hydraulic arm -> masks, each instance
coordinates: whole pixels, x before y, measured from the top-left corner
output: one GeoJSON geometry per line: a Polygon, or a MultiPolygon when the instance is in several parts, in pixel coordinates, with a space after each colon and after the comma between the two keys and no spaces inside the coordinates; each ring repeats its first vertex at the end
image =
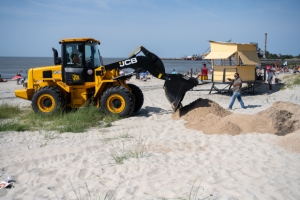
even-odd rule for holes
{"type": "MultiPolygon", "coordinates": [[[[134,69],[136,73],[143,71],[147,71],[157,78],[165,80],[164,88],[166,97],[171,104],[173,110],[176,111],[181,106],[181,102],[184,97],[186,92],[198,85],[198,81],[196,78],[185,76],[181,74],[171,74],[165,73],[165,69],[164,65],[162,61],[159,57],[142,46],[141,46],[132,53],[130,54],[128,59],[122,60],[111,64],[105,65],[105,70],[119,69],[126,68],[130,68],[134,69]],[[137,56],[139,52],[143,52],[144,56],[137,56]]],[[[127,75],[123,75],[114,79],[123,78],[127,75]]]]}

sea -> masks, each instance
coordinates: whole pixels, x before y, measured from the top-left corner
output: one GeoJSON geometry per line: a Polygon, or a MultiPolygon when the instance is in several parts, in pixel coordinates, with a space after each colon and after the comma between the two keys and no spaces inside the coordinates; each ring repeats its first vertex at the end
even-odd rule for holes
{"type": "MultiPolygon", "coordinates": [[[[54,61],[53,57],[0,57],[0,73],[3,79],[11,80],[17,73],[20,73],[23,78],[27,77],[27,69],[34,68],[44,66],[50,66],[54,65],[54,61]]],[[[166,73],[171,73],[174,69],[178,72],[184,74],[188,71],[192,69],[193,73],[197,69],[200,71],[203,63],[205,63],[208,69],[211,69],[211,63],[207,60],[184,60],[166,59],[162,59],[164,64],[166,73]]],[[[104,65],[126,59],[127,58],[103,58],[104,65]]],[[[135,70],[129,68],[124,70],[127,72],[131,72],[135,70]]]]}

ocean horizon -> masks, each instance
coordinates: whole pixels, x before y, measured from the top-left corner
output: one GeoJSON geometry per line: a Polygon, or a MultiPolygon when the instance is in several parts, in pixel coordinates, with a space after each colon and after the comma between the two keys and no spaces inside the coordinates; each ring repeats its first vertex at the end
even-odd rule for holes
{"type": "MultiPolygon", "coordinates": [[[[54,66],[54,61],[53,57],[5,57],[1,56],[0,59],[0,73],[3,79],[10,79],[18,73],[20,73],[23,77],[27,77],[26,71],[30,69],[30,68],[34,68],[44,66],[54,66]]],[[[163,59],[162,61],[164,64],[166,73],[171,73],[174,69],[181,73],[185,73],[191,69],[195,70],[196,69],[200,70],[203,63],[206,63],[207,68],[211,68],[211,63],[207,60],[181,60],[173,59],[169,60],[163,59]]],[[[127,58],[103,58],[104,65],[108,64],[122,60],[127,58]]],[[[134,70],[130,68],[126,68],[126,71],[130,72],[134,70]]]]}

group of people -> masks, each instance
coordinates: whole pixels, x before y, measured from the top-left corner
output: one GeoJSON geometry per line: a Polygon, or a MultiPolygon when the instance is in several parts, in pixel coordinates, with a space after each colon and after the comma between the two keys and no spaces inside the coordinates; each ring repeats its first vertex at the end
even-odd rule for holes
{"type": "Polygon", "coordinates": [[[144,71],[146,72],[136,73],[136,79],[140,80],[141,81],[148,81],[146,80],[150,79],[150,75],[151,75],[148,71],[144,71]]]}
{"type": "MultiPolygon", "coordinates": [[[[25,80],[25,78],[22,78],[21,74],[19,73],[18,72],[14,78],[13,76],[13,80],[16,80],[18,85],[23,83],[25,80]]],[[[3,79],[0,73],[0,82],[7,82],[7,79],[3,79]]]]}
{"type": "Polygon", "coordinates": [[[275,74],[284,73],[289,73],[289,69],[288,66],[280,66],[272,64],[271,66],[273,67],[274,71],[275,74]]]}
{"type": "MultiPolygon", "coordinates": [[[[189,70],[185,73],[183,74],[186,76],[190,76],[195,75],[197,79],[206,80],[208,80],[208,73],[212,73],[212,70],[208,70],[208,67],[207,69],[205,62],[204,64],[203,62],[202,67],[200,70],[196,69],[194,71],[191,69],[189,70]]],[[[172,74],[180,74],[180,72],[179,72],[174,69],[173,70],[171,73],[172,74]]]]}

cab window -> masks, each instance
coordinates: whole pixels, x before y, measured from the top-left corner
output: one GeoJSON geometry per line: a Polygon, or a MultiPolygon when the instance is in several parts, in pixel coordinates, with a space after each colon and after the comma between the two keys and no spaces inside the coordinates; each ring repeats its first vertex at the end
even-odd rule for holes
{"type": "Polygon", "coordinates": [[[79,45],[81,44],[75,44],[69,43],[71,44],[66,44],[65,55],[65,61],[67,66],[83,67],[82,58],[83,54],[79,51],[79,45]]]}
{"type": "Polygon", "coordinates": [[[92,44],[88,43],[86,44],[85,45],[85,62],[87,67],[90,68],[96,68],[100,66],[100,56],[97,49],[97,44],[93,43],[92,44]]]}

